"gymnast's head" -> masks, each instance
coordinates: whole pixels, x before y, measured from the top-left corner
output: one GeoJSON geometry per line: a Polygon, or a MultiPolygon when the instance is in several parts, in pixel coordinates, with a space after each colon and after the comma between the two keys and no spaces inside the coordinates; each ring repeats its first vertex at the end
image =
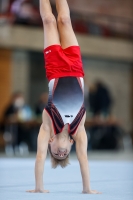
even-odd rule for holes
{"type": "Polygon", "coordinates": [[[50,139],[48,147],[51,158],[52,168],[56,168],[57,166],[61,166],[62,168],[66,167],[69,163],[69,153],[70,153],[73,142],[73,139],[71,139],[68,133],[64,133],[64,131],[56,135],[50,139]]]}

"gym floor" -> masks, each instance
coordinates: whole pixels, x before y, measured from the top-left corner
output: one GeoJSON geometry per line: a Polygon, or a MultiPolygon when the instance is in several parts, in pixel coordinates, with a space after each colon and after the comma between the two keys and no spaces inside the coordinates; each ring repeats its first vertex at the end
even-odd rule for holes
{"type": "Polygon", "coordinates": [[[74,153],[70,157],[70,165],[64,169],[62,169],[59,167],[56,169],[52,169],[49,157],[47,159],[45,164],[44,179],[45,189],[47,189],[51,192],[47,194],[39,193],[27,193],[26,190],[34,189],[35,184],[34,177],[34,172],[35,154],[30,154],[29,156],[21,157],[8,157],[3,154],[0,154],[0,199],[3,200],[37,200],[35,199],[42,200],[69,200],[74,200],[72,199],[81,200],[86,200],[91,198],[91,200],[133,200],[133,151],[127,152],[88,152],[90,170],[91,178],[91,188],[102,192],[102,194],[94,195],[82,194],[82,182],[79,165],[74,153]]]}

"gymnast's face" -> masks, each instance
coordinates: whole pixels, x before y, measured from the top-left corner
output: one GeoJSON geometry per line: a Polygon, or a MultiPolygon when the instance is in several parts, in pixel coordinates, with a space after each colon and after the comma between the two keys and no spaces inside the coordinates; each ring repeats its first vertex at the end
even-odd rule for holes
{"type": "Polygon", "coordinates": [[[50,142],[51,152],[54,158],[61,160],[65,159],[68,155],[70,153],[71,147],[73,143],[73,140],[68,137],[67,138],[61,137],[60,137],[57,135],[55,135],[55,136],[51,138],[49,144],[50,142]]]}

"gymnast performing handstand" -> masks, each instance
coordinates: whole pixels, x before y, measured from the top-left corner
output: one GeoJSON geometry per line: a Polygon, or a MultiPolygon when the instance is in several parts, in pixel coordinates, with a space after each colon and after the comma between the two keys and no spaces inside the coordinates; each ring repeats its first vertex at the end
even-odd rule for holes
{"type": "Polygon", "coordinates": [[[80,167],[82,177],[83,189],[82,193],[95,194],[100,194],[96,190],[91,190],[90,185],[90,179],[88,163],[87,152],[87,137],[84,126],[85,119],[84,94],[84,79],[83,81],[84,73],[81,58],[80,48],[75,35],[71,24],[69,6],[68,8],[67,0],[56,0],[56,6],[58,14],[57,23],[52,11],[51,6],[49,0],[40,0],[40,13],[42,18],[44,29],[44,54],[46,73],[47,78],[49,81],[49,94],[48,103],[43,112],[42,117],[43,121],[39,131],[38,140],[38,144],[36,160],[35,165],[35,178],[36,182],[35,189],[27,192],[39,193],[48,193],[49,191],[44,189],[43,179],[44,165],[47,154],[48,148],[51,156],[52,167],[55,168],[59,165],[62,167],[66,167],[69,163],[69,154],[74,140],[76,144],[76,152],[80,167]]]}

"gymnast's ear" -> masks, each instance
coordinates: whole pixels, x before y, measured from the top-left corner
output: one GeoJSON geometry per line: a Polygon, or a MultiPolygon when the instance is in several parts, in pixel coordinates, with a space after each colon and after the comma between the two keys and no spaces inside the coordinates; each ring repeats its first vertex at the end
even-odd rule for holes
{"type": "Polygon", "coordinates": [[[72,139],[70,139],[70,143],[73,144],[74,142],[74,140],[72,139]]]}
{"type": "Polygon", "coordinates": [[[54,138],[50,138],[49,140],[49,144],[52,143],[54,138]]]}

